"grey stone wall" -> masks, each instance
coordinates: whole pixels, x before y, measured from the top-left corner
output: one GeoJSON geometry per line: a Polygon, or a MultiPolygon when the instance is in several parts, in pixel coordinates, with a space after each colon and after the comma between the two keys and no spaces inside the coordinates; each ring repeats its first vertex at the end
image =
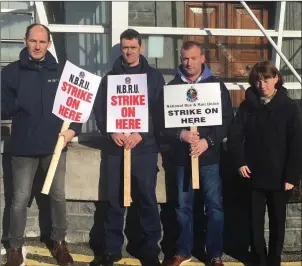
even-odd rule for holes
{"type": "MultiPolygon", "coordinates": [[[[104,186],[102,184],[103,189],[99,189],[100,170],[99,169],[99,151],[95,148],[88,147],[83,145],[74,145],[69,148],[67,159],[66,187],[67,205],[67,221],[68,225],[67,240],[71,242],[80,242],[99,241],[104,213],[106,195],[104,186]],[[90,162],[83,160],[83,158],[87,158],[90,162]],[[99,197],[102,201],[97,201],[99,197]]],[[[231,185],[230,187],[231,191],[226,192],[229,196],[225,198],[225,223],[226,245],[235,246],[244,241],[249,237],[248,224],[248,212],[245,193],[238,187],[231,185]]],[[[50,215],[48,198],[40,193],[42,183],[35,182],[33,192],[33,200],[29,203],[26,231],[26,237],[37,237],[41,234],[46,236],[50,231],[50,215]]],[[[287,207],[285,250],[290,251],[297,251],[301,250],[301,203],[290,203],[287,207]]],[[[7,239],[9,216],[9,209],[11,194],[11,173],[10,158],[9,154],[4,153],[2,167],[3,165],[3,175],[4,185],[1,181],[1,220],[3,220],[3,240],[7,239]]],[[[159,160],[160,171],[158,175],[157,194],[159,205],[159,210],[165,211],[168,205],[166,204],[168,195],[169,181],[161,165],[161,160],[159,160]]],[[[231,176],[221,178],[230,184],[233,180],[231,176]]],[[[268,237],[268,222],[266,217],[266,237],[268,237]]],[[[131,217],[129,225],[135,226],[135,222],[131,217]]],[[[161,221],[165,223],[171,224],[171,219],[161,221]]],[[[223,190],[229,190],[225,186],[223,190]]],[[[101,179],[104,178],[101,174],[101,179]]]]}
{"type": "MultiPolygon", "coordinates": [[[[90,240],[90,235],[94,226],[96,221],[100,220],[100,216],[95,218],[96,207],[97,205],[95,202],[77,201],[67,201],[67,224],[68,222],[67,240],[73,243],[88,243],[90,240]]],[[[301,251],[301,203],[293,203],[287,205],[287,211],[286,232],[284,248],[285,251],[301,251]]],[[[28,216],[26,230],[26,237],[36,237],[40,236],[39,215],[38,216],[39,211],[35,200],[32,205],[28,210],[28,216]]],[[[268,240],[268,219],[266,214],[266,220],[265,224],[266,232],[266,237],[268,240]]],[[[99,233],[98,229],[92,234],[96,239],[99,233]]],[[[1,202],[4,202],[3,192],[1,192],[1,202]]],[[[1,204],[1,213],[3,213],[3,204],[1,204]]],[[[99,228],[102,224],[96,224],[96,228],[99,228]]],[[[5,234],[2,239],[8,239],[5,234]]],[[[238,217],[233,217],[233,219],[241,219],[238,217]]],[[[103,203],[98,203],[100,207],[103,203]]]]}

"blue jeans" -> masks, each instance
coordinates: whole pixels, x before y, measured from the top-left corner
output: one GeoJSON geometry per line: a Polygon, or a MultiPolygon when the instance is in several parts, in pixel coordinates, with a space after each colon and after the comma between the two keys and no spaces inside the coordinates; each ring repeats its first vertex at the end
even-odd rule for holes
{"type": "MultiPolygon", "coordinates": [[[[212,164],[214,165],[200,166],[200,183],[204,196],[204,200],[207,216],[206,240],[205,240],[207,253],[210,259],[222,256],[223,250],[223,233],[224,215],[222,201],[222,185],[219,173],[219,164],[212,164]]],[[[178,194],[176,212],[179,234],[176,243],[176,254],[183,256],[191,256],[191,252],[193,247],[193,218],[192,220],[193,200],[194,192],[192,188],[191,175],[191,167],[178,166],[176,169],[176,174],[177,190],[178,194]]]]}

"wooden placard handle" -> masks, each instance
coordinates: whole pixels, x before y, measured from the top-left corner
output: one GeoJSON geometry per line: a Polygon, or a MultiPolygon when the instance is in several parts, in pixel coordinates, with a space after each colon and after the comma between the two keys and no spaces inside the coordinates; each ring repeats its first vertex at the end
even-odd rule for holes
{"type": "MultiPolygon", "coordinates": [[[[124,206],[126,207],[130,206],[131,200],[131,149],[127,150],[124,147],[124,206]]],[[[125,136],[127,137],[131,134],[129,133],[125,133],[125,136]]]]}
{"type": "MultiPolygon", "coordinates": [[[[199,183],[199,158],[197,157],[193,158],[195,157],[191,156],[191,160],[192,176],[192,188],[194,189],[198,189],[200,188],[199,183]]],[[[197,127],[190,127],[191,132],[197,132],[197,127]]]]}
{"type": "MultiPolygon", "coordinates": [[[[48,195],[51,187],[52,183],[56,170],[60,157],[62,150],[64,146],[64,136],[60,136],[55,147],[54,153],[52,157],[52,158],[47,174],[41,193],[48,195]]],[[[68,129],[70,125],[70,123],[68,122],[63,122],[62,129],[61,127],[61,132],[62,132],[68,129]]]]}

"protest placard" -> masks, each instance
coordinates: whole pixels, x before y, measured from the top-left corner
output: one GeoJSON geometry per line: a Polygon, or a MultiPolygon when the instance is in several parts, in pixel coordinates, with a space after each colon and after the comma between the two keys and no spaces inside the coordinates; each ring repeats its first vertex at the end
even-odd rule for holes
{"type": "MultiPolygon", "coordinates": [[[[94,102],[101,81],[101,77],[93,74],[80,68],[68,61],[67,60],[64,69],[60,79],[54,102],[52,113],[60,118],[64,121],[60,132],[62,132],[68,129],[71,122],[80,123],[85,123],[89,118],[94,102]]],[[[48,171],[42,190],[42,194],[48,194],[51,186],[52,182],[64,144],[64,137],[62,136],[58,138],[58,140],[55,149],[48,171]]]]}
{"type": "Polygon", "coordinates": [[[148,132],[149,123],[148,122],[148,103],[147,80],[147,74],[133,74],[131,75],[109,75],[108,78],[107,105],[107,132],[128,132],[126,133],[135,132],[148,132]]]}
{"type": "Polygon", "coordinates": [[[95,75],[80,68],[68,61],[66,63],[60,80],[53,107],[53,113],[64,121],[69,122],[85,123],[89,119],[90,115],[99,85],[101,81],[101,77],[95,75]]]}
{"type": "Polygon", "coordinates": [[[165,117],[165,128],[199,126],[207,126],[220,125],[222,124],[221,101],[220,83],[201,83],[199,84],[175,85],[165,86],[164,91],[165,117]]]}
{"type": "MultiPolygon", "coordinates": [[[[165,120],[165,128],[181,128],[190,127],[191,131],[197,131],[197,126],[213,126],[222,124],[222,115],[221,98],[220,83],[201,83],[197,84],[168,85],[164,87],[164,98],[165,120]]],[[[198,157],[191,156],[192,166],[192,185],[193,189],[199,189],[199,172],[198,157]]]]}
{"type": "MultiPolygon", "coordinates": [[[[112,133],[124,133],[128,137],[130,133],[137,132],[148,132],[149,128],[148,94],[147,81],[147,74],[133,74],[129,75],[108,75],[107,96],[107,132],[112,133]]],[[[124,149],[124,206],[130,206],[131,198],[131,190],[130,192],[131,184],[131,151],[124,149]]]]}

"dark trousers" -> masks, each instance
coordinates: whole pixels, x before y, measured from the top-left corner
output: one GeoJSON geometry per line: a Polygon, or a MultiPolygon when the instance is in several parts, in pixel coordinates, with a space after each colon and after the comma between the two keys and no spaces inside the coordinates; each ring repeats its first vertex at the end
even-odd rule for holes
{"type": "Polygon", "coordinates": [[[255,260],[262,266],[280,266],[281,262],[281,253],[283,248],[285,233],[286,211],[286,205],[290,196],[291,191],[272,191],[261,189],[252,189],[252,231],[255,260]],[[268,209],[269,225],[269,235],[268,256],[267,253],[266,244],[264,234],[265,215],[266,205],[268,209]]]}
{"type": "MultiPolygon", "coordinates": [[[[24,233],[26,225],[27,213],[27,208],[30,198],[35,175],[38,168],[40,166],[46,175],[52,156],[34,157],[26,157],[12,156],[12,163],[13,193],[10,211],[9,245],[13,248],[18,248],[23,246],[24,242],[24,233]]],[[[49,194],[50,198],[50,202],[52,226],[51,239],[59,241],[64,240],[66,233],[66,211],[65,188],[66,153],[62,152],[49,194]]]]}
{"type": "MultiPolygon", "coordinates": [[[[138,205],[138,213],[140,228],[137,230],[142,232],[141,240],[136,249],[136,254],[130,254],[136,257],[141,258],[151,256],[158,256],[160,250],[158,245],[161,235],[161,228],[157,201],[156,196],[157,164],[157,153],[132,156],[131,161],[131,195],[133,202],[138,205]]],[[[103,248],[103,252],[121,255],[122,248],[124,241],[124,237],[123,233],[125,208],[123,204],[123,158],[120,156],[113,156],[109,155],[102,159],[102,167],[105,167],[107,174],[107,182],[108,206],[104,224],[103,248]]]]}

